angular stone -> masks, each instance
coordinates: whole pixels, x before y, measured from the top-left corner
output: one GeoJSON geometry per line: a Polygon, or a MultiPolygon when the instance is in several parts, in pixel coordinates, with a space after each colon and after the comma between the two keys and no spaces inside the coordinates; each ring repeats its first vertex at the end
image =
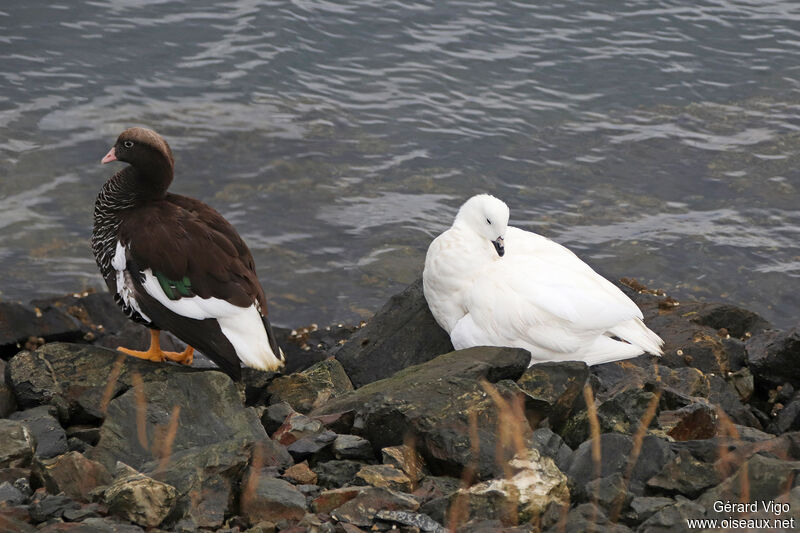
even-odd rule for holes
{"type": "Polygon", "coordinates": [[[56,418],[58,410],[51,406],[40,406],[11,414],[11,419],[21,421],[27,426],[37,443],[35,452],[35,456],[45,459],[54,457],[67,452],[67,437],[64,430],[56,418]]]}
{"type": "Polygon", "coordinates": [[[22,504],[27,498],[25,495],[10,483],[8,481],[0,483],[0,506],[13,506],[22,504]]]}
{"type": "Polygon", "coordinates": [[[275,378],[267,387],[271,403],[286,402],[299,412],[306,413],[347,392],[353,390],[353,386],[339,361],[330,358],[315,364],[301,372],[275,378]]]}
{"type": "Polygon", "coordinates": [[[338,459],[370,460],[374,459],[374,453],[371,445],[369,441],[359,436],[346,434],[344,435],[338,435],[334,441],[332,447],[333,454],[338,459]]]}
{"type": "Polygon", "coordinates": [[[376,518],[385,521],[398,523],[407,526],[414,527],[421,531],[437,533],[446,533],[445,528],[440,524],[424,514],[405,511],[381,510],[376,514],[376,518]]]}
{"type": "Polygon", "coordinates": [[[629,533],[631,530],[622,524],[612,523],[606,515],[604,511],[593,504],[589,503],[583,503],[569,510],[565,525],[557,524],[546,530],[549,533],[561,532],[568,533],[584,533],[590,531],[594,533],[629,533]]]}
{"type": "Polygon", "coordinates": [[[789,381],[795,388],[800,387],[800,369],[796,363],[800,355],[800,327],[796,327],[788,332],[778,330],[768,331],[755,336],[748,340],[746,345],[748,364],[757,384],[763,387],[774,387],[789,381]]]}
{"type": "Polygon", "coordinates": [[[119,352],[88,345],[49,343],[33,351],[23,351],[11,359],[8,366],[8,377],[13,388],[20,408],[25,409],[42,405],[53,405],[59,408],[59,419],[72,424],[96,423],[104,418],[107,401],[118,396],[131,388],[133,376],[137,374],[146,382],[164,380],[170,375],[199,372],[188,367],[152,362],[124,355],[119,352]]]}
{"type": "Polygon", "coordinates": [[[370,487],[360,492],[356,496],[334,510],[330,513],[333,518],[340,522],[346,522],[361,527],[370,527],[379,510],[386,510],[415,511],[419,508],[419,504],[413,497],[384,488],[370,487]]]}
{"type": "Polygon", "coordinates": [[[318,513],[329,513],[355,497],[366,489],[363,487],[352,486],[322,491],[312,502],[312,509],[318,513]]]}
{"type": "MultiPolygon", "coordinates": [[[[668,444],[664,441],[656,437],[648,435],[643,438],[640,453],[631,472],[629,491],[636,495],[643,495],[644,482],[658,473],[673,456],[668,444]]],[[[633,445],[633,439],[629,436],[617,433],[608,433],[600,435],[601,456],[599,477],[605,477],[617,472],[626,472],[629,467],[633,445]]],[[[592,457],[592,441],[590,440],[581,444],[575,451],[570,459],[567,474],[570,479],[570,484],[578,495],[583,491],[587,483],[594,478],[595,463],[592,457]]]]}
{"type": "Polygon", "coordinates": [[[572,412],[577,400],[582,397],[583,388],[589,375],[589,367],[582,361],[568,361],[566,362],[547,362],[534,365],[527,369],[517,381],[518,385],[525,393],[529,410],[533,411],[541,418],[549,418],[551,427],[560,428],[572,412]]]}
{"type": "Polygon", "coordinates": [[[331,444],[336,439],[336,434],[326,430],[325,432],[305,436],[290,444],[287,448],[287,450],[295,460],[302,460],[316,455],[331,444]]]}
{"type": "Polygon", "coordinates": [[[567,484],[567,478],[549,457],[542,457],[536,449],[527,450],[527,456],[518,456],[507,463],[512,475],[507,479],[495,479],[477,484],[458,492],[453,499],[453,503],[463,497],[470,519],[497,519],[507,525],[527,522],[541,515],[552,501],[565,506],[569,504],[570,494],[567,484]]]}
{"type": "Polygon", "coordinates": [[[663,411],[658,418],[658,422],[661,428],[666,430],[668,435],[677,441],[683,441],[705,439],[711,438],[717,434],[718,428],[717,424],[718,420],[716,409],[705,403],[697,402],[673,411],[663,411]]]}
{"type": "Polygon", "coordinates": [[[61,518],[65,510],[81,508],[79,504],[68,497],[63,495],[52,495],[44,493],[40,490],[35,493],[30,502],[29,509],[31,520],[36,523],[44,522],[48,520],[61,518]]]}
{"type": "Polygon", "coordinates": [[[24,467],[29,465],[34,454],[36,444],[35,439],[29,429],[24,423],[7,419],[0,419],[0,468],[17,467],[24,467]]]}
{"type": "Polygon", "coordinates": [[[592,502],[598,503],[602,508],[607,510],[616,509],[620,511],[626,510],[633,496],[627,489],[627,485],[621,472],[617,472],[608,476],[593,480],[587,483],[585,490],[586,495],[590,497],[592,502]]]}
{"type": "MultiPolygon", "coordinates": [[[[354,410],[359,433],[370,441],[375,449],[402,444],[409,435],[413,436],[418,449],[432,469],[459,476],[464,468],[476,466],[476,475],[485,479],[501,473],[495,452],[497,448],[498,418],[496,405],[478,381],[482,378],[492,382],[518,379],[527,367],[530,357],[529,352],[520,349],[487,347],[478,347],[449,353],[417,366],[404,369],[390,378],[372,383],[333,401],[311,414],[316,415],[354,410]],[[480,447],[477,459],[472,454],[469,411],[477,417],[477,430],[480,447]]],[[[523,434],[530,431],[526,421],[521,421],[518,433],[523,434]]],[[[495,387],[506,397],[517,392],[495,387]]]]}
{"type": "MultiPolygon", "coordinates": [[[[326,429],[320,421],[311,418],[303,414],[292,412],[286,418],[281,426],[272,434],[272,438],[283,445],[288,446],[300,439],[304,437],[316,435],[324,433],[333,433],[326,429]]],[[[331,441],[335,440],[335,433],[331,441]]]]}
{"type": "Polygon", "coordinates": [[[177,502],[177,491],[173,486],[160,482],[124,466],[117,469],[117,479],[103,493],[103,501],[108,507],[108,512],[147,528],[158,526],[173,510],[177,502]]]}
{"type": "Polygon", "coordinates": [[[89,501],[91,491],[99,486],[111,484],[112,478],[107,469],[101,464],[91,460],[77,452],[69,452],[63,455],[54,458],[35,461],[32,475],[39,485],[43,486],[52,494],[64,493],[72,499],[85,502],[89,501]]]}
{"type": "Polygon", "coordinates": [[[423,458],[416,449],[409,445],[403,444],[404,445],[386,447],[381,450],[382,462],[384,464],[393,466],[403,472],[411,480],[412,484],[418,483],[426,473],[425,463],[423,458]]]}
{"type": "Polygon", "coordinates": [[[313,472],[305,461],[294,465],[284,471],[283,476],[289,480],[297,483],[298,484],[306,484],[315,485],[317,482],[317,474],[313,472]]]}
{"type": "Polygon", "coordinates": [[[390,376],[404,368],[422,363],[453,350],[449,335],[438,325],[430,312],[422,290],[422,282],[421,278],[393,297],[369,320],[366,326],[358,330],[334,355],[339,360],[356,388],[390,376]]]}
{"type": "Polygon", "coordinates": [[[573,451],[558,434],[554,433],[550,428],[539,428],[534,431],[530,440],[532,446],[539,451],[542,455],[553,459],[558,467],[563,470],[567,467],[568,461],[573,451]]]}
{"type": "Polygon", "coordinates": [[[626,513],[626,518],[632,523],[636,524],[641,523],[660,510],[675,503],[675,499],[664,497],[658,497],[645,496],[641,497],[636,497],[630,502],[629,509],[626,513]]]}
{"type": "Polygon", "coordinates": [[[0,302],[0,357],[7,357],[17,352],[22,346],[28,337],[42,337],[46,342],[59,341],[73,341],[81,339],[84,334],[77,321],[54,307],[48,306],[41,308],[30,308],[21,304],[10,302],[0,302]]]}
{"type": "Polygon", "coordinates": [[[325,488],[332,489],[352,483],[356,474],[364,464],[362,463],[350,460],[332,460],[316,464],[313,469],[317,475],[319,485],[325,488]]]}
{"type": "Polygon", "coordinates": [[[79,425],[73,425],[75,426],[70,426],[65,429],[66,435],[68,439],[74,438],[79,439],[89,445],[92,446],[96,445],[100,437],[100,428],[95,426],[79,425]]]}
{"type": "Polygon", "coordinates": [[[283,425],[289,415],[296,413],[288,403],[284,402],[280,402],[269,406],[265,409],[261,416],[261,421],[268,435],[271,435],[283,425]]]}
{"type": "Polygon", "coordinates": [[[380,465],[364,465],[356,474],[355,479],[355,483],[361,485],[367,485],[386,488],[402,492],[410,492],[412,488],[411,480],[401,470],[389,465],[382,464],[380,465]]]}
{"type": "Polygon", "coordinates": [[[642,523],[636,532],[653,533],[669,533],[677,531],[685,531],[688,518],[691,519],[703,518],[707,508],[697,503],[683,498],[670,505],[665,506],[657,511],[642,523]]]}
{"type": "Polygon", "coordinates": [[[314,364],[328,358],[333,351],[350,338],[360,326],[342,325],[333,325],[321,328],[314,324],[294,329],[290,329],[273,326],[273,331],[278,344],[285,351],[286,365],[282,370],[283,375],[289,375],[308,368],[314,364]]]}
{"type": "Polygon", "coordinates": [[[241,499],[241,514],[245,519],[254,524],[263,521],[267,521],[276,523],[282,520],[300,520],[305,514],[307,509],[305,497],[291,484],[286,481],[276,478],[267,476],[251,470],[244,484],[241,499]]]}
{"type": "Polygon", "coordinates": [[[667,463],[661,471],[646,482],[648,488],[658,490],[666,494],[680,494],[690,499],[694,499],[707,489],[718,484],[722,481],[720,474],[715,465],[699,461],[692,456],[687,450],[681,450],[672,460],[667,463]]]}
{"type": "Polygon", "coordinates": [[[0,358],[0,418],[5,418],[17,409],[16,402],[12,388],[5,380],[7,362],[0,358]]]}
{"type": "Polygon", "coordinates": [[[770,431],[779,434],[800,430],[800,394],[796,394],[793,399],[778,412],[776,418],[769,427],[770,431]]]}
{"type": "Polygon", "coordinates": [[[214,371],[200,372],[177,372],[160,381],[145,382],[141,387],[141,394],[133,388],[110,402],[98,445],[90,451],[89,456],[107,466],[122,460],[137,470],[177,489],[176,521],[186,517],[191,518],[198,527],[215,528],[221,526],[230,508],[233,492],[246,465],[257,457],[262,466],[270,462],[286,464],[286,451],[269,440],[254,410],[243,406],[237,388],[227,375],[214,371]]]}

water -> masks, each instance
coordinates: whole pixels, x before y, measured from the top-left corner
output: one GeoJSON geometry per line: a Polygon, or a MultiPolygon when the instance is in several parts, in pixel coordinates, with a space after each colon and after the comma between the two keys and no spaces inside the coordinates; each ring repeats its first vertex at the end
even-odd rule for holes
{"type": "Polygon", "coordinates": [[[102,285],[88,246],[94,198],[103,181],[120,166],[98,164],[121,130],[134,124],[154,128],[167,138],[176,154],[175,192],[196,197],[219,209],[250,244],[269,299],[272,322],[286,326],[356,320],[370,316],[389,296],[420,275],[428,242],[450,224],[458,206],[473,193],[492,192],[510,204],[513,224],[563,242],[608,277],[630,276],[682,298],[721,300],[751,308],[782,327],[798,324],[800,257],[800,3],[773,1],[490,2],[264,1],[140,1],[102,0],[56,3],[32,0],[0,4],[0,298],[23,301],[102,285]]]}

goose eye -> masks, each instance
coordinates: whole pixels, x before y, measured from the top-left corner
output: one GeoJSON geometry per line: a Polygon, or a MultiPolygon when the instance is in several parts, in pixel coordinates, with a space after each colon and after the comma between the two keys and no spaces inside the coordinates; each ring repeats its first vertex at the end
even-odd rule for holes
{"type": "Polygon", "coordinates": [[[491,221],[487,218],[486,220],[487,224],[491,225],[491,221]]]}
{"type": "Polygon", "coordinates": [[[133,142],[128,140],[123,142],[123,146],[126,148],[130,148],[132,147],[134,143],[133,142]]]}

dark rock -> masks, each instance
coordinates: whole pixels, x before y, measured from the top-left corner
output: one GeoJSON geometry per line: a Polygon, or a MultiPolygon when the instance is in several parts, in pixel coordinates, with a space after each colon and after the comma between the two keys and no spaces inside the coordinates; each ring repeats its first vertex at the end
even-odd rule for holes
{"type": "Polygon", "coordinates": [[[800,430],[800,394],[796,394],[794,398],[778,412],[776,418],[770,425],[768,429],[773,433],[778,434],[782,434],[787,432],[800,430]]]}
{"type": "Polygon", "coordinates": [[[354,483],[358,485],[368,485],[376,487],[381,487],[403,492],[411,492],[412,483],[406,474],[393,466],[381,464],[379,465],[364,465],[355,475],[354,483]]]}
{"type": "Polygon", "coordinates": [[[267,372],[257,369],[246,367],[242,367],[242,372],[241,381],[237,385],[244,390],[245,402],[246,406],[263,406],[268,402],[270,394],[267,389],[274,379],[280,375],[280,373],[274,372],[267,372]]]}
{"type": "Polygon", "coordinates": [[[405,511],[379,510],[376,515],[377,518],[384,521],[393,522],[408,526],[416,527],[421,531],[439,533],[445,533],[446,531],[443,526],[426,515],[422,514],[405,511]]]}
{"type": "Polygon", "coordinates": [[[390,465],[404,472],[414,485],[419,482],[426,473],[425,461],[416,449],[408,444],[397,446],[386,447],[381,450],[382,464],[390,465]]]}
{"type": "Polygon", "coordinates": [[[336,436],[333,432],[326,429],[324,425],[320,421],[300,413],[292,412],[284,421],[284,423],[272,434],[272,438],[285,446],[288,446],[305,437],[311,437],[323,434],[325,435],[326,444],[335,440],[336,436]]]}
{"type": "Polygon", "coordinates": [[[157,481],[126,466],[122,465],[117,469],[115,482],[103,492],[103,502],[107,505],[109,513],[123,518],[146,528],[158,526],[174,509],[177,499],[177,490],[171,485],[157,481]]]}
{"type": "Polygon", "coordinates": [[[64,493],[71,498],[80,501],[89,501],[91,491],[98,487],[111,483],[112,478],[107,469],[99,463],[91,460],[77,452],[69,452],[52,459],[37,459],[34,463],[32,476],[38,486],[44,486],[50,494],[64,493]]]}
{"type": "Polygon", "coordinates": [[[35,452],[36,456],[44,459],[54,457],[67,451],[67,435],[56,418],[58,413],[55,407],[49,406],[40,406],[11,414],[10,419],[22,422],[27,426],[37,443],[35,452]]]}
{"type": "Polygon", "coordinates": [[[674,411],[664,411],[659,415],[658,422],[661,428],[666,430],[668,435],[677,441],[685,441],[711,438],[717,434],[718,429],[717,425],[718,419],[716,409],[705,403],[694,403],[674,411]]]}
{"type": "Polygon", "coordinates": [[[721,477],[714,464],[702,462],[694,458],[688,450],[681,450],[672,460],[668,462],[658,474],[648,480],[646,484],[649,488],[668,494],[680,494],[689,498],[694,499],[707,489],[722,481],[721,477]]]}
{"type": "Polygon", "coordinates": [[[660,509],[642,523],[636,532],[649,533],[669,533],[686,530],[687,519],[702,518],[707,508],[695,502],[679,497],[676,502],[660,509]]]}
{"type": "Polygon", "coordinates": [[[745,367],[728,375],[727,379],[739,395],[740,399],[744,402],[749,402],[753,396],[755,385],[753,376],[749,368],[745,367]]]}
{"type": "Polygon", "coordinates": [[[288,375],[308,368],[315,364],[328,358],[332,352],[348,339],[358,330],[358,326],[340,325],[335,325],[323,328],[319,328],[316,324],[291,330],[272,326],[278,344],[284,351],[287,363],[283,370],[284,375],[288,375]]]}
{"type": "Polygon", "coordinates": [[[10,483],[8,481],[0,483],[0,506],[9,506],[18,505],[24,503],[27,498],[25,495],[10,483]]]}
{"type": "Polygon", "coordinates": [[[630,502],[628,511],[625,514],[625,518],[629,524],[639,524],[647,519],[660,510],[675,503],[675,499],[664,497],[658,497],[645,496],[641,497],[636,497],[630,502]]]}
{"type": "Polygon", "coordinates": [[[26,508],[22,507],[9,507],[0,509],[0,533],[36,533],[40,530],[30,524],[30,518],[26,508]]]}
{"type": "Polygon", "coordinates": [[[74,437],[68,437],[67,441],[67,445],[68,451],[72,451],[84,454],[86,453],[93,447],[84,441],[74,437]]]}
{"type": "Polygon", "coordinates": [[[304,436],[288,445],[287,450],[296,461],[304,460],[318,454],[324,449],[331,445],[337,437],[336,434],[327,430],[320,433],[304,436]]]}
{"type": "Polygon", "coordinates": [[[7,419],[0,419],[0,468],[17,467],[24,467],[29,465],[34,454],[35,446],[35,439],[29,429],[24,423],[7,419]]]}
{"type": "Polygon", "coordinates": [[[30,516],[33,522],[38,523],[44,522],[51,519],[60,518],[65,510],[72,509],[79,509],[80,505],[69,497],[62,495],[52,495],[38,491],[34,495],[29,507],[30,516]]]}
{"type": "Polygon", "coordinates": [[[74,425],[66,428],[65,430],[67,438],[77,438],[92,446],[96,445],[99,440],[100,434],[100,427],[83,425],[74,425]]]}
{"type": "Polygon", "coordinates": [[[728,304],[693,303],[688,306],[684,306],[684,312],[690,311],[690,320],[695,323],[710,327],[718,331],[723,329],[727,330],[732,337],[743,338],[749,334],[755,334],[770,327],[770,323],[756,313],[728,304]]]}
{"type": "Polygon", "coordinates": [[[370,460],[374,459],[374,454],[371,443],[363,438],[356,435],[338,435],[333,443],[332,449],[334,456],[338,459],[370,460]]]}
{"type": "Polygon", "coordinates": [[[632,530],[621,524],[615,523],[611,523],[603,510],[591,503],[583,503],[569,510],[565,524],[557,523],[544,531],[549,532],[582,533],[590,531],[594,533],[628,533],[632,530]]]}
{"type": "Polygon", "coordinates": [[[44,309],[50,307],[54,308],[76,320],[84,332],[92,332],[98,340],[105,336],[119,331],[126,325],[131,323],[119,309],[110,292],[94,292],[90,290],[82,293],[75,293],[53,298],[38,299],[31,301],[30,305],[44,309]]]}
{"type": "Polygon", "coordinates": [[[0,302],[0,357],[7,358],[17,353],[29,337],[42,337],[46,342],[59,341],[75,341],[82,338],[84,334],[76,320],[52,306],[30,308],[20,304],[9,302],[0,302]]]}
{"type": "MultiPolygon", "coordinates": [[[[527,369],[517,382],[526,395],[526,401],[529,411],[533,411],[541,418],[548,417],[552,428],[560,428],[571,414],[578,399],[582,397],[583,388],[589,375],[589,367],[583,362],[575,361],[565,362],[547,362],[534,365],[527,369]]],[[[535,427],[535,421],[531,421],[531,425],[535,427]]]]}
{"type": "Polygon", "coordinates": [[[163,380],[172,375],[199,372],[188,367],[169,364],[149,362],[106,349],[87,345],[53,343],[45,345],[33,352],[27,351],[21,352],[9,361],[8,375],[20,408],[26,409],[42,405],[53,405],[59,408],[59,419],[70,424],[95,424],[103,419],[108,401],[131,388],[133,376],[137,373],[145,382],[163,380]]]}
{"type": "Polygon", "coordinates": [[[339,361],[330,358],[315,364],[302,372],[275,378],[267,387],[271,403],[285,402],[291,405],[297,412],[306,413],[349,391],[353,391],[353,386],[339,361]]]}
{"type": "Polygon", "coordinates": [[[504,526],[500,520],[474,520],[461,525],[457,529],[458,533],[533,533],[535,530],[533,526],[529,524],[517,526],[504,526]]]}
{"type": "MultiPolygon", "coordinates": [[[[673,453],[666,442],[656,437],[647,435],[643,439],[640,453],[631,472],[630,481],[630,491],[636,495],[642,495],[645,481],[657,474],[672,457],[673,453]]],[[[633,445],[632,437],[617,433],[607,433],[600,436],[602,458],[600,464],[599,477],[605,477],[617,472],[626,472],[629,467],[633,445]]],[[[570,459],[568,468],[566,472],[570,479],[570,484],[575,487],[576,494],[580,495],[588,482],[594,478],[595,465],[592,456],[592,441],[586,441],[577,448],[570,459]]]]}
{"type": "MultiPolygon", "coordinates": [[[[527,351],[519,349],[478,347],[449,353],[423,364],[402,370],[390,378],[372,383],[333,401],[311,415],[355,411],[354,431],[369,440],[376,449],[402,444],[410,435],[429,466],[439,472],[459,476],[466,466],[476,466],[476,475],[485,479],[500,473],[502,469],[496,460],[498,409],[478,381],[482,378],[494,383],[506,379],[517,380],[527,367],[530,357],[527,351]],[[480,447],[477,462],[471,451],[469,411],[477,417],[477,430],[480,447]]],[[[524,434],[531,430],[523,420],[517,433],[524,434]]],[[[517,393],[500,389],[500,394],[506,396],[517,393]]]]}
{"type": "Polygon", "coordinates": [[[352,483],[355,478],[356,473],[361,469],[363,463],[350,460],[333,460],[319,463],[313,469],[317,475],[319,485],[325,488],[331,489],[343,486],[352,483]]]}
{"type": "Polygon", "coordinates": [[[544,456],[552,458],[560,470],[565,470],[568,464],[569,459],[573,452],[571,448],[565,444],[563,439],[549,428],[539,428],[533,432],[530,441],[532,446],[540,452],[544,456]]]}
{"type": "Polygon", "coordinates": [[[79,522],[88,518],[99,517],[100,504],[93,503],[84,506],[79,509],[70,509],[65,511],[62,515],[63,519],[68,522],[79,522]]]}
{"type": "Polygon", "coordinates": [[[800,473],[800,461],[788,461],[758,454],[754,454],[733,474],[718,485],[708,490],[695,501],[708,511],[708,516],[712,517],[723,518],[724,513],[719,516],[715,516],[712,510],[714,501],[727,501],[738,502],[743,501],[743,487],[747,490],[748,502],[757,501],[777,501],[780,496],[786,493],[795,481],[800,473]]]}
{"type": "Polygon", "coordinates": [[[6,368],[7,364],[5,360],[0,359],[0,418],[5,418],[17,409],[16,402],[12,388],[6,381],[5,377],[6,375],[6,368]]]}
{"type": "Polygon", "coordinates": [[[709,386],[708,402],[718,406],[736,423],[741,425],[753,427],[759,430],[763,429],[759,421],[753,414],[749,407],[744,405],[735,389],[726,381],[721,377],[717,375],[706,375],[709,386]]]}
{"type": "Polygon", "coordinates": [[[266,408],[261,416],[261,421],[268,435],[271,435],[283,425],[287,417],[295,412],[289,404],[285,402],[281,402],[269,406],[266,408]]]}
{"type": "Polygon", "coordinates": [[[131,389],[110,402],[98,445],[89,453],[90,457],[109,467],[121,461],[142,473],[176,488],[178,501],[175,512],[168,520],[175,521],[189,516],[199,527],[216,528],[222,524],[241,474],[253,455],[263,465],[269,461],[280,464],[291,463],[286,457],[286,451],[269,440],[254,410],[243,407],[236,387],[229,377],[217,371],[193,372],[170,373],[163,379],[143,383],[139,391],[131,389]]]}
{"type": "Polygon", "coordinates": [[[336,357],[342,364],[354,386],[358,387],[389,377],[401,369],[428,361],[441,354],[451,352],[453,348],[448,335],[435,321],[424,298],[421,277],[399,294],[392,297],[370,320],[367,325],[356,332],[336,353],[336,357]]]}
{"type": "MultiPolygon", "coordinates": [[[[628,434],[633,434],[638,430],[641,422],[655,397],[654,393],[646,390],[638,389],[629,389],[601,403],[597,408],[597,412],[600,422],[601,432],[616,432],[628,434]]],[[[656,425],[656,419],[654,416],[650,423],[651,428],[656,425]]]]}
{"type": "Polygon", "coordinates": [[[282,520],[300,520],[306,514],[306,498],[292,484],[280,479],[259,474],[258,471],[251,471],[244,486],[241,498],[241,514],[245,519],[254,524],[261,521],[278,522],[282,520]]]}
{"type": "Polygon", "coordinates": [[[460,480],[448,477],[426,476],[421,482],[413,494],[415,498],[422,503],[420,508],[420,512],[429,516],[438,522],[443,524],[448,522],[448,512],[454,499],[454,494],[458,491],[462,484],[460,480]]]}
{"type": "Polygon", "coordinates": [[[371,487],[359,492],[356,496],[332,511],[331,516],[339,522],[346,522],[361,527],[370,527],[379,511],[416,511],[419,507],[419,503],[410,496],[384,488],[371,487]]]}
{"type": "Polygon", "coordinates": [[[633,496],[627,489],[627,485],[621,472],[616,472],[611,475],[590,481],[586,484],[585,493],[591,496],[592,501],[598,503],[604,510],[616,509],[619,511],[624,511],[632,500],[633,496]]]}
{"type": "Polygon", "coordinates": [[[800,368],[796,363],[800,357],[800,328],[795,328],[787,332],[776,330],[766,332],[749,339],[746,344],[748,364],[758,386],[766,388],[781,385],[788,381],[795,388],[800,387],[800,368]]]}
{"type": "Polygon", "coordinates": [[[30,475],[30,471],[28,468],[14,467],[7,468],[0,468],[0,483],[7,482],[14,484],[17,480],[22,479],[28,479],[30,475]]]}

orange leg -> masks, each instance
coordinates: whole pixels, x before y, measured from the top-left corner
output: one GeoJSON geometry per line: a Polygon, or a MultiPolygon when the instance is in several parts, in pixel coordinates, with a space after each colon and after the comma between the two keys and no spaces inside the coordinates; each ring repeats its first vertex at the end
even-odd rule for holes
{"type": "Polygon", "coordinates": [[[163,351],[160,346],[160,331],[151,329],[151,343],[148,351],[141,351],[133,350],[118,346],[117,350],[131,356],[157,362],[162,362],[166,360],[174,361],[186,365],[192,365],[194,348],[188,345],[186,350],[180,353],[176,352],[163,351]]]}

